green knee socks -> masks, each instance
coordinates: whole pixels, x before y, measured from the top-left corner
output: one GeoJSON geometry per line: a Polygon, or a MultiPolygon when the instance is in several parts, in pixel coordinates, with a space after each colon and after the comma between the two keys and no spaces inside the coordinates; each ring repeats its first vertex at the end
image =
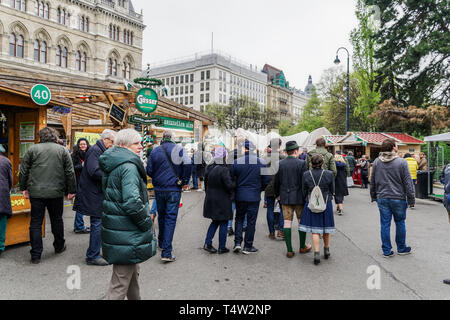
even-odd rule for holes
{"type": "Polygon", "coordinates": [[[284,228],[284,236],[288,252],[293,252],[292,248],[291,237],[291,228],[284,228]]]}
{"type": "Polygon", "coordinates": [[[300,231],[299,230],[300,243],[300,247],[301,249],[305,248],[306,244],[306,232],[300,231]]]}

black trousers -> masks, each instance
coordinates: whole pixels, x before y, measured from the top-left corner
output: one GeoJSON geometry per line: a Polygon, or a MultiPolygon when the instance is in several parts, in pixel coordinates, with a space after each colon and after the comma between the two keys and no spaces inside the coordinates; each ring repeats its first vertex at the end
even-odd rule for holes
{"type": "Polygon", "coordinates": [[[363,171],[361,172],[362,188],[368,188],[369,181],[368,180],[368,172],[363,171]]]}
{"type": "Polygon", "coordinates": [[[31,206],[31,210],[30,235],[31,249],[30,251],[32,259],[40,259],[43,251],[42,232],[42,226],[45,214],[46,207],[49,213],[51,225],[51,230],[54,237],[53,245],[56,251],[62,250],[65,244],[63,218],[62,218],[64,206],[64,197],[51,199],[30,198],[31,206]]]}

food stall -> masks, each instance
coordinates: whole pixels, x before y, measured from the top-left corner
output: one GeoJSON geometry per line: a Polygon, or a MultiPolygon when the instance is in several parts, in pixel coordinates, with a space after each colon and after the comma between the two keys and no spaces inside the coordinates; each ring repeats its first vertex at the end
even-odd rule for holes
{"type": "MultiPolygon", "coordinates": [[[[52,99],[50,94],[47,96],[45,89],[40,91],[33,89],[29,91],[17,87],[0,81],[0,143],[6,148],[6,155],[12,163],[13,179],[13,189],[11,193],[11,201],[13,212],[12,218],[8,220],[5,245],[7,246],[29,241],[30,208],[31,209],[30,201],[23,197],[18,185],[18,178],[21,161],[24,156],[26,151],[33,145],[39,141],[38,134],[39,130],[47,126],[47,108],[56,105],[68,105],[65,100],[52,99]],[[36,98],[42,94],[45,98],[46,105],[40,105],[35,102],[44,103],[39,99],[36,98]],[[35,96],[33,100],[33,93],[35,96]]],[[[44,222],[42,228],[45,237],[45,224],[44,222]]]]}

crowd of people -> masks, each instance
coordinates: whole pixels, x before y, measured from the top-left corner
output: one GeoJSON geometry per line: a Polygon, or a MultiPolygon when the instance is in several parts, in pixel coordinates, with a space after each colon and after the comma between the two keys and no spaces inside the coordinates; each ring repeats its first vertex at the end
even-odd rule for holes
{"type": "MultiPolygon", "coordinates": [[[[268,239],[284,239],[287,259],[294,257],[296,252],[292,244],[294,214],[298,223],[299,244],[298,253],[305,254],[313,250],[315,266],[321,262],[320,243],[323,239],[323,259],[331,257],[330,235],[336,232],[332,200],[336,205],[336,215],[343,215],[344,198],[349,195],[349,183],[357,166],[361,167],[362,187],[367,188],[369,184],[369,172],[371,166],[370,189],[371,200],[377,202],[380,213],[382,255],[388,258],[394,255],[390,238],[391,217],[395,220],[397,253],[401,255],[412,253],[406,242],[406,209],[415,205],[414,185],[415,181],[414,171],[427,165],[422,153],[418,162],[408,153],[403,159],[398,153],[396,140],[390,139],[383,141],[379,157],[371,164],[365,155],[357,161],[351,152],[328,152],[324,138],[317,139],[315,150],[301,149],[295,141],[288,141],[284,150],[280,139],[272,139],[263,158],[250,140],[239,141],[235,150],[227,150],[224,146],[217,147],[206,157],[203,144],[189,155],[183,147],[175,143],[172,131],[164,131],[160,145],[152,147],[145,164],[142,158],[143,149],[141,135],[133,129],[125,129],[118,132],[106,129],[93,147],[84,139],[78,140],[71,155],[58,142],[57,132],[50,128],[44,128],[39,133],[40,142],[27,151],[20,166],[19,183],[23,196],[31,201],[30,245],[31,264],[39,264],[43,250],[42,239],[42,224],[46,208],[49,212],[55,255],[66,251],[63,221],[64,197],[74,200],[74,233],[90,235],[85,260],[88,265],[104,266],[114,265],[108,295],[108,299],[140,299],[139,286],[139,264],[154,256],[159,247],[162,261],[167,263],[177,261],[172,244],[183,190],[189,192],[191,177],[194,189],[205,191],[203,216],[212,220],[207,230],[203,248],[210,253],[226,254],[231,251],[226,245],[227,236],[234,236],[233,253],[253,254],[259,252],[254,243],[258,213],[263,191],[267,212],[268,239]],[[151,209],[147,187],[147,176],[151,178],[155,195],[151,209]],[[213,241],[219,229],[218,248],[214,248],[213,241]],[[307,233],[312,233],[312,245],[305,242],[307,233]],[[89,228],[84,223],[84,216],[91,218],[89,228]],[[156,218],[158,225],[157,237],[153,225],[156,218]]],[[[11,164],[6,157],[0,155],[0,255],[4,248],[4,238],[7,217],[12,213],[9,198],[12,182],[11,164]]],[[[450,169],[448,164],[440,179],[445,186],[444,204],[449,212],[450,169]]],[[[0,145],[0,154],[6,152],[0,145]]]]}

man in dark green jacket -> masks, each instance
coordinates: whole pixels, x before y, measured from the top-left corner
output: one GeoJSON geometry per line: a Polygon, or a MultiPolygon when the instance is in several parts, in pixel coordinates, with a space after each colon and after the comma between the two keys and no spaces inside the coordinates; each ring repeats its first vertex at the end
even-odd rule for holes
{"type": "Polygon", "coordinates": [[[142,153],[141,137],[139,133],[131,128],[119,131],[115,138],[115,147],[104,152],[99,159],[99,166],[103,172],[102,187],[104,195],[102,223],[102,246],[104,259],[113,265],[113,273],[107,299],[114,300],[123,300],[126,295],[129,300],[140,299],[138,280],[139,272],[138,264],[147,260],[156,253],[156,242],[152,230],[153,222],[150,214],[147,187],[147,176],[142,162],[138,154],[142,153]]]}
{"type": "Polygon", "coordinates": [[[335,163],[334,157],[331,153],[327,151],[325,147],[326,143],[325,139],[322,137],[316,140],[316,149],[309,151],[306,159],[307,163],[308,170],[312,170],[312,165],[311,160],[314,155],[318,154],[322,155],[322,156],[324,160],[322,168],[324,170],[329,170],[333,172],[335,178],[337,174],[336,164],[335,163]]]}
{"type": "Polygon", "coordinates": [[[73,165],[68,151],[62,146],[57,143],[58,138],[55,130],[47,127],[43,129],[39,132],[40,143],[33,146],[26,152],[20,166],[19,180],[20,188],[25,199],[30,199],[31,205],[30,237],[31,247],[31,261],[34,265],[39,263],[43,249],[42,238],[42,225],[45,213],[45,208],[48,209],[52,227],[52,232],[55,238],[54,243],[55,253],[62,253],[66,248],[64,236],[64,227],[62,218],[64,206],[64,197],[67,193],[69,200],[75,196],[76,190],[76,180],[73,165]]]}

